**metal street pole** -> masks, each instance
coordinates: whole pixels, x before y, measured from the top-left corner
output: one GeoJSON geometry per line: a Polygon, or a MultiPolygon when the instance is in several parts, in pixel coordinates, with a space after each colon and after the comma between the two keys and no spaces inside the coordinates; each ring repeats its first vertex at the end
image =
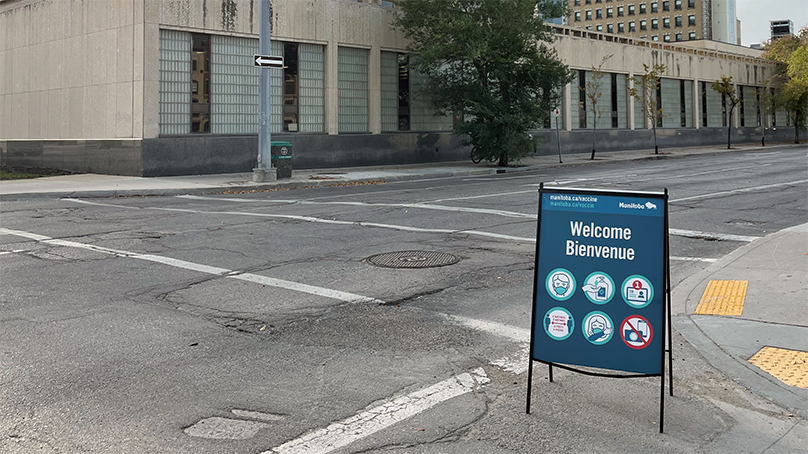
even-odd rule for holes
{"type": "MultiPolygon", "coordinates": [[[[259,133],[257,165],[253,172],[253,182],[260,182],[276,180],[275,170],[271,166],[271,116],[272,112],[271,99],[271,68],[259,68],[259,133]]],[[[261,0],[259,43],[261,55],[271,55],[272,8],[271,0],[261,0]]]]}
{"type": "Polygon", "coordinates": [[[560,138],[559,125],[558,118],[560,114],[560,111],[557,107],[554,112],[555,113],[555,117],[557,136],[557,140],[559,159],[559,163],[562,163],[562,158],[560,144],[560,138]]]}

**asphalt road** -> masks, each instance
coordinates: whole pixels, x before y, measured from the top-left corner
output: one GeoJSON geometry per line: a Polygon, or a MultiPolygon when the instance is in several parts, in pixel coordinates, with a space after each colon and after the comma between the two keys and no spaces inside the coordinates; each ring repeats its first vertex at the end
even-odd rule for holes
{"type": "Polygon", "coordinates": [[[3,203],[1,227],[15,232],[0,236],[0,452],[224,453],[296,452],[509,453],[558,452],[804,452],[805,421],[758,397],[707,363],[674,332],[675,396],[666,398],[665,433],[659,435],[659,378],[605,379],[557,370],[550,384],[546,366],[535,366],[533,413],[525,415],[526,353],[531,313],[538,185],[669,192],[673,285],[756,237],[806,222],[807,149],[774,147],[765,151],[565,167],[535,172],[316,189],[194,196],[24,200],[3,203]],[[424,251],[459,261],[445,266],[410,269],[384,268],[367,262],[374,255],[403,251],[424,251]]]}

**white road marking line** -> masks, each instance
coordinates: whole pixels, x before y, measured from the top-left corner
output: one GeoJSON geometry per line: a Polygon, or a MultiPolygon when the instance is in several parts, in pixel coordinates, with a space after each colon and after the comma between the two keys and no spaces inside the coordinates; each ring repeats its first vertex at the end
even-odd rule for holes
{"type": "Polygon", "coordinates": [[[717,261],[719,259],[713,258],[709,258],[689,257],[671,256],[669,260],[682,261],[705,262],[709,263],[713,263],[717,261]]]}
{"type": "MultiPolygon", "coordinates": [[[[456,234],[464,234],[523,242],[535,242],[535,238],[521,237],[482,231],[470,230],[435,229],[358,221],[341,221],[333,219],[327,219],[308,216],[273,214],[244,212],[224,211],[207,211],[173,208],[147,207],[141,209],[149,209],[162,211],[181,212],[196,214],[219,215],[232,215],[286,219],[317,223],[357,226],[372,227],[419,233],[456,234]]],[[[121,208],[121,205],[108,204],[77,199],[66,198],[61,200],[91,205],[115,207],[121,208]]]]}
{"type": "Polygon", "coordinates": [[[518,375],[526,373],[529,367],[529,343],[523,343],[521,349],[508,357],[492,362],[491,364],[501,368],[503,370],[518,375]]]}
{"type": "Polygon", "coordinates": [[[690,238],[693,238],[724,241],[730,241],[751,242],[756,240],[760,237],[729,234],[716,233],[669,228],[669,234],[690,238]]]}
{"type": "Polygon", "coordinates": [[[530,330],[517,327],[496,322],[474,319],[461,316],[445,314],[445,316],[449,321],[481,331],[509,339],[516,342],[528,342],[530,338],[530,330]]]}
{"type": "Polygon", "coordinates": [[[228,276],[226,277],[265,285],[280,288],[321,296],[353,303],[364,303],[369,302],[384,303],[374,298],[364,296],[305,284],[282,280],[255,274],[247,273],[228,276]]]}
{"type": "Polygon", "coordinates": [[[0,233],[24,237],[43,243],[84,249],[129,258],[139,259],[212,275],[242,280],[261,284],[330,298],[351,303],[380,302],[380,300],[360,295],[289,281],[282,280],[249,273],[239,273],[235,271],[151,254],[141,254],[134,252],[119,250],[64,240],[56,239],[28,232],[0,228],[0,233]]]}
{"type": "Polygon", "coordinates": [[[424,389],[397,398],[343,420],[290,441],[261,454],[279,453],[284,454],[326,454],[343,447],[431,408],[449,399],[469,393],[490,381],[481,367],[472,372],[460,374],[424,389]]]}
{"type": "Polygon", "coordinates": [[[706,194],[670,200],[669,203],[675,203],[684,201],[695,200],[706,198],[710,198],[746,192],[749,192],[764,189],[801,184],[808,182],[808,178],[804,180],[799,180],[788,182],[752,187],[706,194]]]}
{"type": "Polygon", "coordinates": [[[467,200],[483,198],[499,197],[506,196],[522,194],[530,193],[534,193],[538,194],[536,190],[528,190],[524,191],[518,191],[502,193],[486,194],[474,196],[459,197],[451,198],[438,199],[429,201],[422,203],[432,203],[449,201],[460,200],[467,200]]]}
{"type": "Polygon", "coordinates": [[[489,214],[507,217],[526,218],[536,219],[537,215],[510,211],[486,209],[467,207],[457,207],[453,206],[437,205],[426,203],[377,203],[355,202],[321,202],[302,200],[268,200],[254,199],[232,198],[220,198],[186,195],[176,197],[188,199],[239,202],[264,203],[280,203],[310,205],[340,205],[370,207],[390,207],[417,208],[444,211],[463,212],[467,212],[479,214],[489,214]]]}

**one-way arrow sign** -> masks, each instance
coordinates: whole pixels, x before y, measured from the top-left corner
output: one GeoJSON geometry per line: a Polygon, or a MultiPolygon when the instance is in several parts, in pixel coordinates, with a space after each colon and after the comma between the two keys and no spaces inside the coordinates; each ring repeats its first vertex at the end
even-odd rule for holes
{"type": "Polygon", "coordinates": [[[274,56],[254,55],[254,66],[263,67],[278,68],[282,68],[284,65],[284,58],[281,56],[274,56]]]}

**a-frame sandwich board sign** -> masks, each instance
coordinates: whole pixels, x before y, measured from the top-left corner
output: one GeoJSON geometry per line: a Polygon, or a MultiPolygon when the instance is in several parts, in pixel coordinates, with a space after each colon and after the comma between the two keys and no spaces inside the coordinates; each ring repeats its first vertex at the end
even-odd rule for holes
{"type": "Polygon", "coordinates": [[[545,188],[542,183],[539,190],[539,201],[527,399],[527,413],[529,413],[534,360],[549,365],[550,382],[554,366],[589,375],[618,378],[648,377],[659,376],[661,380],[660,417],[660,433],[663,429],[665,353],[668,352],[670,392],[672,396],[672,368],[670,326],[670,278],[668,230],[668,192],[635,192],[566,188],[545,188]],[[624,372],[617,375],[572,367],[578,366],[624,372]]]}

